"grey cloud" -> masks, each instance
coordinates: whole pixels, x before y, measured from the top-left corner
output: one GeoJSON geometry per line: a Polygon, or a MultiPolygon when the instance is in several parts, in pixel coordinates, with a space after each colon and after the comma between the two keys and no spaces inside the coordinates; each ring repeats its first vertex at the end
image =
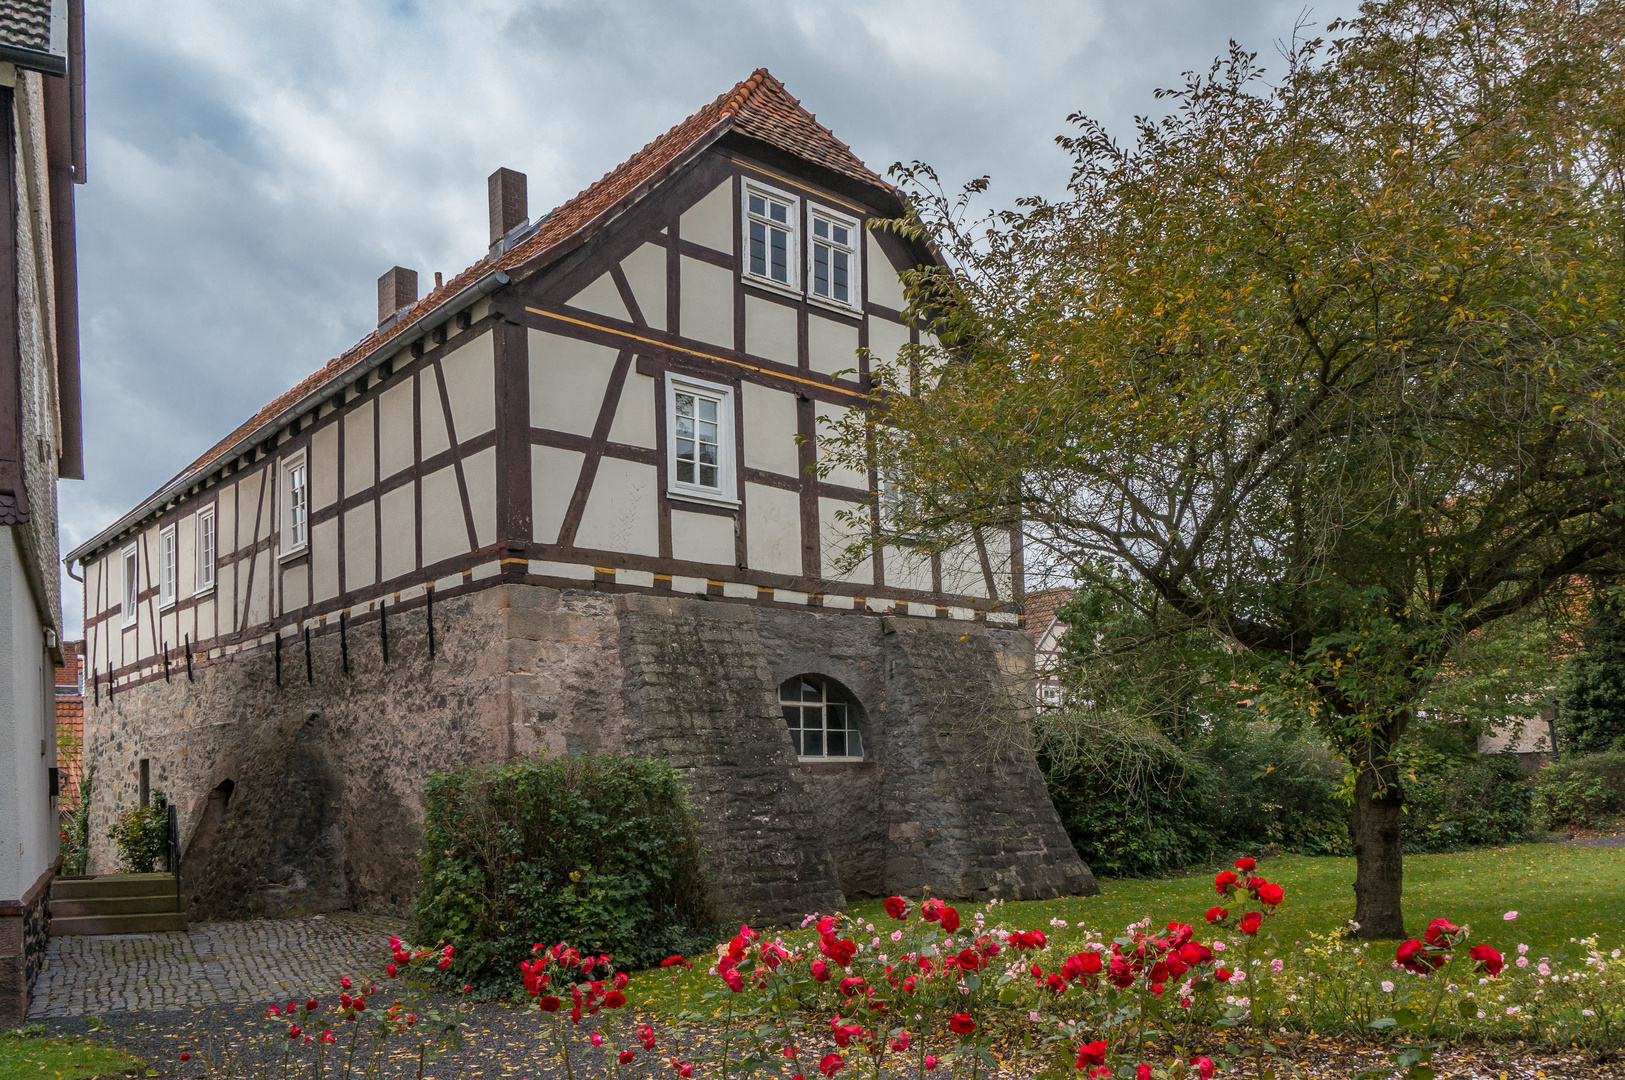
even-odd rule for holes
{"type": "MultiPolygon", "coordinates": [[[[479,256],[485,243],[484,176],[501,164],[528,172],[533,214],[562,201],[758,66],[765,66],[878,172],[898,160],[930,160],[951,183],[991,172],[997,199],[1060,191],[1068,165],[1052,142],[1073,110],[1102,117],[1126,137],[1133,115],[1157,111],[1153,90],[1211,62],[1233,36],[1273,61],[1273,41],[1291,35],[1299,5],[1191,0],[1038,2],[662,2],[290,2],[261,5],[179,0],[90,0],[87,21],[91,181],[78,192],[88,480],[61,484],[64,547],[80,542],[126,511],[276,395],[368,332],[377,275],[394,264],[453,274],[479,256]]],[[[67,581],[70,628],[78,633],[77,586],[67,581]]],[[[1314,13],[1317,23],[1353,10],[1348,2],[1314,13]]]]}

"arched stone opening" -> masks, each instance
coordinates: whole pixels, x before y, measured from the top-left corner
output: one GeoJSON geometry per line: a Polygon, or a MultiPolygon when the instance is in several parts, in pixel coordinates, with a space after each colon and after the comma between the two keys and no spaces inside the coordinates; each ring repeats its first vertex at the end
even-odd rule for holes
{"type": "Polygon", "coordinates": [[[779,684],[778,699],[788,738],[797,752],[800,772],[825,841],[834,860],[841,889],[848,899],[885,894],[885,825],[881,809],[881,738],[861,700],[842,682],[817,672],[803,672],[779,684]]]}

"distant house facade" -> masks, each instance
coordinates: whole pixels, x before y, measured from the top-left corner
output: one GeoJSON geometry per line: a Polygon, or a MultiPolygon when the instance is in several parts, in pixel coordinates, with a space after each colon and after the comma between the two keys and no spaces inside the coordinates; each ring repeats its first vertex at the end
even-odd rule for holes
{"type": "Polygon", "coordinates": [[[397,266],[379,280],[378,330],[266,408],[69,558],[84,567],[88,710],[85,762],[94,769],[92,869],[111,865],[104,827],[146,776],[179,807],[187,884],[198,912],[403,908],[413,893],[422,783],[430,769],[531,755],[613,751],[662,756],[684,770],[702,822],[723,910],[752,918],[786,919],[858,896],[930,886],[950,896],[1046,896],[1093,890],[1093,880],[1065,838],[1031,757],[988,754],[963,719],[1020,708],[1032,647],[1019,628],[1020,548],[1014,535],[988,534],[956,559],[891,547],[849,569],[839,559],[874,507],[875,475],[843,467],[819,476],[820,426],[864,405],[871,358],[889,360],[922,332],[905,320],[901,272],[934,256],[867,225],[902,210],[900,197],[761,70],[549,214],[530,220],[523,175],[504,169],[490,176],[488,255],[420,298],[415,273],[397,266]]]}
{"type": "Polygon", "coordinates": [[[58,862],[55,671],[63,658],[56,480],[82,477],[74,207],[74,184],[84,182],[82,27],[80,2],[0,0],[0,208],[0,372],[0,630],[0,895],[0,1018],[20,1024],[47,942],[49,886],[58,862]]]}
{"type": "Polygon", "coordinates": [[[83,722],[84,718],[83,641],[70,641],[62,644],[63,662],[56,667],[54,684],[56,729],[56,757],[58,800],[63,813],[76,804],[78,788],[82,775],[83,722]]]}

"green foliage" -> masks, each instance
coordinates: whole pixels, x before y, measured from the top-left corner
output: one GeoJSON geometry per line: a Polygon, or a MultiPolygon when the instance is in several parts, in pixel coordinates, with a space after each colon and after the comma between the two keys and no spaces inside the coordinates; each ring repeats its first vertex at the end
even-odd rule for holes
{"type": "Polygon", "coordinates": [[[109,836],[118,847],[121,869],[127,873],[153,873],[167,856],[168,833],[167,799],[161,790],[153,789],[148,807],[136,807],[124,812],[109,829],[109,836]]]}
{"type": "Polygon", "coordinates": [[[1412,771],[1402,782],[1405,792],[1405,812],[1402,821],[1402,838],[1407,852],[1439,852],[1472,846],[1512,844],[1530,831],[1532,786],[1515,754],[1482,755],[1459,750],[1455,753],[1409,753],[1402,758],[1412,771]]]}
{"type": "Polygon", "coordinates": [[[639,967],[688,948],[711,923],[696,824],[678,772],[663,761],[609,755],[531,760],[434,773],[426,784],[424,833],[419,855],[423,884],[414,909],[421,937],[456,945],[456,962],[448,978],[493,992],[516,984],[518,961],[530,958],[533,944],[566,941],[586,952],[610,953],[621,966],[639,967]]]}
{"type": "Polygon", "coordinates": [[[1592,620],[1583,633],[1583,650],[1570,658],[1562,670],[1557,721],[1558,747],[1563,753],[1592,754],[1625,749],[1625,610],[1618,588],[1610,588],[1592,597],[1592,620]]]}
{"type": "Polygon", "coordinates": [[[1547,765],[1535,778],[1534,815],[1538,825],[1549,830],[1604,828],[1625,814],[1625,751],[1612,752],[1565,758],[1547,765]]]}
{"type": "Polygon", "coordinates": [[[90,801],[94,768],[90,767],[85,769],[80,779],[76,802],[72,808],[65,830],[60,833],[63,873],[69,875],[84,874],[88,862],[90,801]]]}

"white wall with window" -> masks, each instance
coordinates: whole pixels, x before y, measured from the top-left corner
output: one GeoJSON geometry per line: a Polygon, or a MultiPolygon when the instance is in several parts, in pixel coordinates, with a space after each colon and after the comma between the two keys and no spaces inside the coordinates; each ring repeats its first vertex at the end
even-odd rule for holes
{"type": "Polygon", "coordinates": [[[799,757],[804,760],[861,760],[864,756],[863,740],[857,722],[855,703],[839,684],[821,676],[808,674],[792,678],[781,684],[779,694],[782,714],[799,757]]]}
{"type": "Polygon", "coordinates": [[[732,507],[738,505],[735,465],[734,407],[732,387],[675,375],[667,376],[668,496],[732,507]]]}
{"type": "Polygon", "coordinates": [[[797,231],[800,214],[799,200],[795,197],[754,182],[746,182],[743,197],[745,252],[744,274],[747,278],[786,289],[799,291],[800,285],[798,270],[800,259],[797,231]]]}
{"type": "Polygon", "coordinates": [[[195,548],[197,564],[195,574],[195,593],[202,593],[213,589],[215,582],[216,558],[216,524],[215,507],[209,506],[198,511],[195,521],[195,548]]]}
{"type": "Polygon", "coordinates": [[[178,544],[177,529],[174,524],[161,529],[159,536],[159,601],[160,609],[167,609],[175,604],[177,596],[178,570],[178,544]]]}
{"type": "Polygon", "coordinates": [[[283,460],[282,468],[282,535],[281,550],[284,556],[305,550],[308,544],[309,481],[307,459],[302,451],[283,460]]]}
{"type": "Polygon", "coordinates": [[[135,623],[137,616],[138,584],[138,568],[137,549],[134,543],[123,549],[121,554],[122,584],[121,608],[122,624],[127,627],[135,623]]]}

